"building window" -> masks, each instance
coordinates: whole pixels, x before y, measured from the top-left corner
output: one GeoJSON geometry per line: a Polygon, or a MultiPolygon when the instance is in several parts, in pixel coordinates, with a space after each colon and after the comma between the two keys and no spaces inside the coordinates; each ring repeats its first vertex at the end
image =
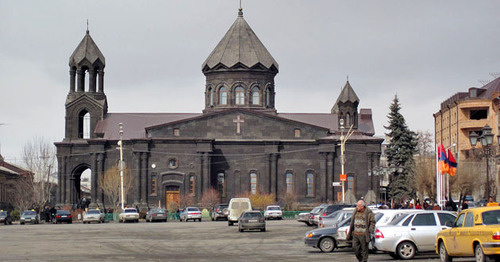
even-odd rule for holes
{"type": "Polygon", "coordinates": [[[245,96],[243,87],[239,86],[235,88],[235,103],[238,105],[244,105],[245,103],[245,96]]]}
{"type": "Polygon", "coordinates": [[[252,90],[252,105],[259,105],[260,103],[260,91],[258,87],[254,87],[252,90]]]}
{"type": "Polygon", "coordinates": [[[180,130],[178,128],[174,128],[173,131],[173,135],[175,136],[179,136],[180,134],[180,130]]]}
{"type": "Polygon", "coordinates": [[[250,188],[251,194],[257,194],[257,174],[255,173],[251,173],[250,176],[250,188]]]}
{"type": "Polygon", "coordinates": [[[312,173],[308,173],[306,174],[307,192],[307,196],[314,196],[314,174],[312,173]]]}
{"type": "Polygon", "coordinates": [[[225,87],[221,87],[219,90],[219,103],[222,105],[226,105],[227,103],[227,89],[225,87]]]}
{"type": "Polygon", "coordinates": [[[352,174],[348,174],[347,179],[347,190],[351,190],[354,191],[354,176],[352,174]]]}
{"type": "Polygon", "coordinates": [[[293,174],[291,173],[286,173],[286,193],[293,193],[293,174]]]}
{"type": "Polygon", "coordinates": [[[297,128],[295,129],[294,130],[294,134],[295,138],[297,138],[301,137],[301,130],[297,128]]]}
{"type": "Polygon", "coordinates": [[[266,106],[269,107],[271,106],[271,89],[268,87],[266,90],[266,106]]]}
{"type": "Polygon", "coordinates": [[[487,119],[488,115],[488,110],[484,109],[480,109],[482,110],[470,110],[470,119],[473,120],[487,119]]]}
{"type": "Polygon", "coordinates": [[[208,90],[209,102],[209,106],[213,106],[214,104],[213,92],[212,88],[209,88],[208,90]]]}
{"type": "Polygon", "coordinates": [[[178,167],[178,160],[175,158],[170,158],[168,162],[168,167],[172,169],[174,169],[178,167]]]}
{"type": "Polygon", "coordinates": [[[151,178],[151,194],[153,195],[157,195],[157,179],[156,175],[152,175],[151,178]]]}
{"type": "Polygon", "coordinates": [[[191,195],[195,195],[195,180],[194,176],[190,176],[189,179],[189,194],[191,195]]]}
{"type": "Polygon", "coordinates": [[[218,176],[218,192],[221,197],[224,197],[225,195],[225,174],[223,173],[219,173],[218,176]]]}

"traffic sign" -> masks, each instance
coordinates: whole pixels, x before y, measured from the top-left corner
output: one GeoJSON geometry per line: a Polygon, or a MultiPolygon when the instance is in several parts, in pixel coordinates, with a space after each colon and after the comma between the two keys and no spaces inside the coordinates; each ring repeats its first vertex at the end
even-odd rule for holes
{"type": "Polygon", "coordinates": [[[342,183],[340,182],[332,182],[332,186],[335,186],[333,187],[338,186],[342,186],[342,183]]]}
{"type": "Polygon", "coordinates": [[[345,174],[340,174],[340,181],[347,181],[347,175],[345,174]]]}

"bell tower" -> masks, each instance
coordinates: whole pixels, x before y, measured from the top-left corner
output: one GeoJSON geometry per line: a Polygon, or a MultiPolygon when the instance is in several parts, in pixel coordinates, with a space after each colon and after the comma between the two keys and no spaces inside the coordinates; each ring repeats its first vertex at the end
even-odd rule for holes
{"type": "Polygon", "coordinates": [[[337,120],[340,127],[340,119],[343,119],[344,125],[348,128],[352,125],[354,130],[358,128],[358,106],[360,101],[350,84],[349,81],[347,81],[331,111],[332,114],[337,114],[338,118],[337,120]]]}
{"type": "Polygon", "coordinates": [[[65,105],[66,111],[65,121],[66,125],[65,137],[65,141],[80,139],[96,138],[96,134],[93,132],[99,119],[103,119],[107,111],[107,100],[104,91],[104,76],[105,58],[95,43],[87,30],[84,37],[69,59],[70,75],[70,86],[65,105]]]}

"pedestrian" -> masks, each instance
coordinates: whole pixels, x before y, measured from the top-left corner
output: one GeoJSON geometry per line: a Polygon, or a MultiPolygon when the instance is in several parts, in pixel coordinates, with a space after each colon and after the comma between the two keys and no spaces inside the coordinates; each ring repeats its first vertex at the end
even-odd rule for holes
{"type": "Polygon", "coordinates": [[[468,204],[468,200],[465,200],[462,204],[461,210],[465,210],[469,208],[468,204]]]}
{"type": "Polygon", "coordinates": [[[350,226],[349,233],[346,240],[352,240],[352,246],[355,254],[358,260],[365,262],[368,260],[369,250],[369,244],[375,228],[375,221],[373,213],[366,205],[366,204],[363,200],[359,200],[357,203],[356,209],[353,213],[350,226]]]}
{"type": "Polygon", "coordinates": [[[498,203],[494,201],[492,196],[489,196],[488,201],[486,205],[487,206],[498,206],[498,203]]]}

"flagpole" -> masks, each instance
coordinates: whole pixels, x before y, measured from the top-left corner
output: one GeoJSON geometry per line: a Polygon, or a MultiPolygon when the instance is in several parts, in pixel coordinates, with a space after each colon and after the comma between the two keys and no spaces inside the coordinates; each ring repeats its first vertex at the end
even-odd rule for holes
{"type": "Polygon", "coordinates": [[[436,171],[436,202],[439,206],[440,204],[441,198],[439,178],[439,169],[438,164],[439,166],[438,156],[440,153],[437,143],[435,147],[436,151],[436,171]]]}

